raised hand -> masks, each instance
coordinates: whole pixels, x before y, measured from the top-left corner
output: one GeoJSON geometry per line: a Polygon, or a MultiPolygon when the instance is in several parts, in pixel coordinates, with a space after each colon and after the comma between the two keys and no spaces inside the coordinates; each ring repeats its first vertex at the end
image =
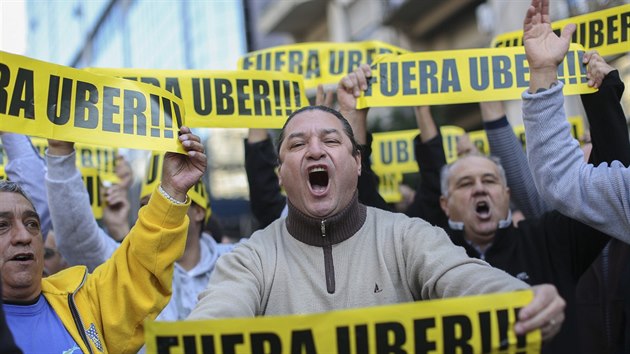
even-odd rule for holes
{"type": "Polygon", "coordinates": [[[194,135],[188,127],[181,126],[179,140],[187,154],[182,154],[170,152],[166,153],[164,158],[162,178],[161,184],[164,191],[177,200],[181,201],[185,201],[188,190],[197,183],[204,173],[207,166],[207,159],[204,148],[198,136],[194,135]]]}
{"type": "Polygon", "coordinates": [[[612,71],[616,69],[608,64],[599,54],[596,50],[590,50],[585,53],[583,59],[583,63],[587,65],[587,72],[588,84],[590,87],[599,88],[601,85],[605,76],[612,71]]]}
{"type": "Polygon", "coordinates": [[[557,67],[563,60],[569,48],[571,37],[576,28],[575,24],[569,24],[563,28],[559,38],[552,30],[549,15],[549,0],[532,0],[524,21],[523,36],[523,42],[531,74],[530,79],[530,92],[534,93],[541,89],[547,89],[557,80],[557,67]]]}

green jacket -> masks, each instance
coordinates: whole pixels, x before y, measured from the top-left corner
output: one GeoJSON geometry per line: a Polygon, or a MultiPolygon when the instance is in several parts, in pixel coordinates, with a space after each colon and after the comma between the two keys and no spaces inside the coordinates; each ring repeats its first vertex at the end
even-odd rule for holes
{"type": "Polygon", "coordinates": [[[110,259],[97,268],[90,275],[85,266],[75,266],[49,277],[42,279],[42,292],[60,318],[65,327],[84,353],[136,353],[144,343],[144,320],[154,319],[166,305],[170,299],[174,262],[181,257],[184,251],[189,220],[186,213],[191,201],[184,205],[173,204],[156,191],[152,196],[148,205],[140,210],[138,220],[119,248],[110,259]]]}

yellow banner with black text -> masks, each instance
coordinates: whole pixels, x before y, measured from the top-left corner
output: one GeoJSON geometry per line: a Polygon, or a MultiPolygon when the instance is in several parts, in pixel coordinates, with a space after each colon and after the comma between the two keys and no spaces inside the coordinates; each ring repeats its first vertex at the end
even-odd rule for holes
{"type": "Polygon", "coordinates": [[[305,89],[315,89],[319,84],[326,85],[335,85],[346,75],[354,71],[359,65],[364,63],[371,64],[377,56],[384,54],[402,54],[410,51],[379,41],[365,41],[361,42],[336,43],[332,42],[316,42],[277,46],[248,53],[239,59],[238,68],[242,70],[257,70],[276,71],[297,74],[303,77],[305,89]]]}
{"type": "MultiPolygon", "coordinates": [[[[551,25],[552,29],[559,35],[562,28],[568,24],[572,23],[576,24],[576,30],[573,35],[571,42],[581,44],[586,50],[596,50],[603,56],[613,55],[626,53],[630,51],[630,4],[623,5],[604,10],[594,12],[553,22],[551,25]]],[[[494,38],[491,44],[492,47],[514,47],[523,45],[523,31],[519,30],[502,34],[494,38]]]]}
{"type": "Polygon", "coordinates": [[[390,353],[539,353],[541,345],[540,331],[533,331],[524,336],[516,336],[513,327],[519,310],[531,301],[533,296],[530,290],[427,301],[364,308],[350,309],[317,314],[195,321],[165,322],[145,322],[145,335],[147,352],[160,354],[279,353],[302,353],[306,354],[325,353],[351,354],[390,353]]]}
{"type": "Polygon", "coordinates": [[[289,115],[301,107],[309,105],[304,89],[302,79],[299,75],[267,71],[218,71],[184,70],[115,69],[87,68],[89,72],[135,80],[161,87],[183,100],[187,112],[186,122],[189,127],[262,128],[281,128],[289,115]]]}
{"type": "Polygon", "coordinates": [[[112,77],[97,75],[81,70],[45,62],[14,54],[0,52],[0,130],[60,140],[119,147],[180,152],[184,151],[177,139],[179,128],[184,122],[185,113],[182,101],[167,91],[153,86],[112,77]]]}
{"type": "MultiPolygon", "coordinates": [[[[380,57],[372,67],[372,77],[367,88],[357,100],[357,108],[430,105],[434,105],[520,99],[523,91],[529,87],[529,69],[523,46],[512,48],[491,48],[409,53],[396,56],[388,55],[380,57]]],[[[584,51],[579,45],[572,44],[564,60],[558,67],[558,79],[565,84],[563,91],[565,95],[571,95],[596,92],[587,85],[586,68],[582,63],[584,51]]]]}

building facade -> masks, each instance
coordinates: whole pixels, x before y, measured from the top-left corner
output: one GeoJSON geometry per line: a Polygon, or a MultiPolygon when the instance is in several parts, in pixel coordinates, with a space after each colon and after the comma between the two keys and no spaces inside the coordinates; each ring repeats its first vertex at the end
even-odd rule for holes
{"type": "MultiPolygon", "coordinates": [[[[75,0],[51,1],[27,0],[28,34],[27,56],[46,61],[77,68],[94,67],[159,69],[234,70],[238,59],[247,51],[244,27],[244,13],[241,1],[111,0],[95,0],[85,1],[75,0]]],[[[244,129],[195,129],[205,142],[209,158],[209,167],[206,181],[211,195],[215,215],[222,216],[221,203],[228,199],[230,207],[224,223],[228,232],[247,235],[251,231],[246,227],[241,230],[244,218],[249,217],[247,180],[244,170],[243,139],[247,133],[244,129]],[[227,157],[224,146],[235,146],[227,157]],[[239,225],[236,231],[231,228],[232,224],[239,225]]],[[[147,163],[148,153],[143,151],[125,151],[133,166],[137,181],[141,181],[147,163]]]]}

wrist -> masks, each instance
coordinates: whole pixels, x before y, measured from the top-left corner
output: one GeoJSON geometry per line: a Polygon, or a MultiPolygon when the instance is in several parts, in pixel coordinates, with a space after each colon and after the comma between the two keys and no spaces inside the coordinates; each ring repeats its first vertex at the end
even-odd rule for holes
{"type": "Polygon", "coordinates": [[[530,79],[529,92],[533,94],[538,92],[542,90],[546,90],[554,86],[557,82],[557,67],[546,67],[542,68],[530,69],[530,79]]]}
{"type": "Polygon", "coordinates": [[[166,187],[161,184],[158,187],[159,192],[167,199],[173,203],[176,204],[185,204],[188,202],[188,198],[187,194],[183,193],[183,194],[178,192],[173,189],[166,186],[166,187]]]}

